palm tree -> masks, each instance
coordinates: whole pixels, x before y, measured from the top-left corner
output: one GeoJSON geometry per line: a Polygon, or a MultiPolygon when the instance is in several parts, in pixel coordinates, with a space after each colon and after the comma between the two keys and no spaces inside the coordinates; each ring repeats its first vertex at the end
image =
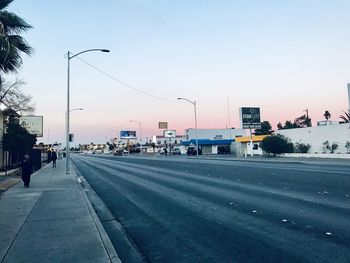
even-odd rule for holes
{"type": "Polygon", "coordinates": [[[324,116],[326,120],[329,120],[331,116],[330,112],[327,110],[326,110],[323,116],[324,116]]]}
{"type": "Polygon", "coordinates": [[[21,18],[15,14],[6,10],[6,9],[14,0],[0,0],[0,79],[1,77],[1,73],[15,72],[19,69],[22,64],[22,59],[21,57],[22,53],[29,55],[32,54],[33,50],[31,46],[29,46],[23,37],[18,34],[22,33],[33,27],[30,25],[21,18]]]}
{"type": "Polygon", "coordinates": [[[344,110],[344,114],[346,115],[340,115],[340,118],[344,121],[342,122],[349,123],[350,121],[350,111],[346,112],[344,110]]]}

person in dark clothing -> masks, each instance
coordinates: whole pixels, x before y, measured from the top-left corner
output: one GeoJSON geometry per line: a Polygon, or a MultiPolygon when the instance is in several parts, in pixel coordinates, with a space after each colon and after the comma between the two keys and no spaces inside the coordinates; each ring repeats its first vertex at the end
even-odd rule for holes
{"type": "Polygon", "coordinates": [[[57,154],[55,150],[53,150],[51,154],[51,158],[53,163],[53,168],[57,167],[56,166],[57,154]]]}
{"type": "Polygon", "coordinates": [[[47,162],[50,163],[52,159],[52,153],[50,149],[47,151],[47,162]]]}
{"type": "Polygon", "coordinates": [[[24,159],[21,164],[22,172],[22,179],[25,187],[29,187],[30,179],[31,175],[33,172],[33,163],[28,154],[27,153],[24,157],[24,159]]]}

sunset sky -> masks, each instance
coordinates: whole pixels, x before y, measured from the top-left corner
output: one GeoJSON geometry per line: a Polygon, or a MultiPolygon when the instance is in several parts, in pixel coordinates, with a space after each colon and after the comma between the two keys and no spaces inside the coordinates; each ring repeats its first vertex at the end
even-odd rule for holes
{"type": "Polygon", "coordinates": [[[82,59],[100,70],[93,68],[77,58],[71,59],[71,108],[85,108],[71,113],[71,132],[75,134],[76,143],[100,143],[117,136],[120,130],[138,130],[138,125],[128,120],[136,120],[142,122],[143,138],[160,133],[156,124],[160,121],[168,121],[170,129],[176,129],[178,134],[184,134],[184,129],[194,127],[193,105],[175,100],[178,96],[197,101],[199,128],[224,128],[229,125],[239,128],[239,106],[261,106],[262,120],[269,120],[275,128],[277,123],[293,119],[303,114],[303,110],[308,109],[314,125],[323,118],[324,110],[330,111],[332,120],[339,120],[339,115],[348,108],[346,84],[350,81],[350,54],[349,50],[350,1],[302,0],[281,1],[209,0],[109,0],[98,1],[86,0],[15,0],[9,9],[22,17],[35,28],[23,35],[36,51],[31,57],[25,57],[23,67],[17,76],[28,84],[22,87],[24,92],[32,95],[36,106],[35,114],[44,116],[44,137],[37,142],[65,142],[65,126],[64,115],[66,108],[67,61],[65,55],[68,50],[75,53],[92,48],[110,48],[110,53],[91,52],[81,55],[82,59]],[[227,119],[229,107],[231,119],[227,119]]]}

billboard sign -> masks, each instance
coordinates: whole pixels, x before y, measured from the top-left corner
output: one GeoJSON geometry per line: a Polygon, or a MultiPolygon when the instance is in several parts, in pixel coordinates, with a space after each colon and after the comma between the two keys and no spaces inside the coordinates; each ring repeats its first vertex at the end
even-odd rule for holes
{"type": "Polygon", "coordinates": [[[167,138],[175,138],[176,136],[176,130],[165,130],[164,133],[164,137],[167,138]]]}
{"type": "Polygon", "coordinates": [[[159,129],[168,129],[168,123],[166,122],[158,122],[158,125],[159,129]]]}
{"type": "Polygon", "coordinates": [[[261,128],[260,113],[260,108],[258,107],[240,107],[240,116],[241,128],[246,129],[259,129],[261,128]]]}
{"type": "Polygon", "coordinates": [[[136,137],[136,131],[120,131],[120,138],[123,139],[135,139],[136,137]]]}
{"type": "Polygon", "coordinates": [[[37,136],[38,137],[43,137],[43,116],[23,116],[19,118],[19,122],[21,126],[25,128],[29,133],[37,136]]]}

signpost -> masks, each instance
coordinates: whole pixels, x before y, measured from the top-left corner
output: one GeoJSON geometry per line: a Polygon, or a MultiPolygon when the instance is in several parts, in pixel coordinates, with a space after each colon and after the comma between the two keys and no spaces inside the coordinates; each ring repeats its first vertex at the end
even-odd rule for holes
{"type": "Polygon", "coordinates": [[[253,156],[253,148],[252,133],[252,129],[261,129],[260,111],[260,107],[241,107],[239,108],[240,112],[240,118],[241,128],[250,130],[250,140],[251,156],[253,156]]]}
{"type": "Polygon", "coordinates": [[[165,130],[164,133],[164,137],[167,138],[175,138],[176,136],[176,130],[165,130]]]}
{"type": "Polygon", "coordinates": [[[37,136],[38,137],[43,137],[43,116],[23,116],[19,118],[19,122],[21,126],[25,128],[30,134],[33,134],[37,136]]]}
{"type": "Polygon", "coordinates": [[[136,131],[120,131],[120,139],[127,139],[127,145],[128,151],[130,154],[130,149],[129,140],[132,139],[136,139],[136,131]]]}
{"type": "Polygon", "coordinates": [[[166,122],[158,122],[158,128],[161,129],[168,129],[168,123],[166,122]]]}
{"type": "Polygon", "coordinates": [[[260,113],[260,108],[256,107],[241,107],[240,110],[240,117],[241,127],[244,129],[259,129],[261,128],[260,113]]]}
{"type": "Polygon", "coordinates": [[[123,139],[136,139],[136,131],[120,131],[120,138],[123,139]]]}
{"type": "Polygon", "coordinates": [[[164,138],[168,138],[169,144],[169,153],[171,156],[171,138],[175,138],[176,136],[176,130],[165,130],[164,133],[164,138]]]}

